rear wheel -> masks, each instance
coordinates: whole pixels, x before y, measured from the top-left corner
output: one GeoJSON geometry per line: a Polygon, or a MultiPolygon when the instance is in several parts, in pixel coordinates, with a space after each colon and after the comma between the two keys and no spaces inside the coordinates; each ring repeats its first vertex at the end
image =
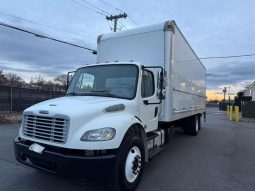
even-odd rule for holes
{"type": "Polygon", "coordinates": [[[199,128],[199,124],[198,115],[194,115],[196,116],[192,116],[191,120],[190,135],[196,136],[198,134],[199,128]]]}
{"type": "Polygon", "coordinates": [[[133,130],[131,130],[127,132],[127,133],[119,149],[119,152],[117,156],[117,161],[112,173],[112,175],[109,183],[110,183],[111,190],[122,191],[132,191],[136,189],[140,181],[144,166],[144,147],[143,142],[139,134],[138,134],[133,130]]]}
{"type": "Polygon", "coordinates": [[[201,114],[199,114],[198,116],[197,114],[198,120],[198,125],[200,131],[201,129],[201,114]]]}
{"type": "Polygon", "coordinates": [[[199,126],[200,119],[199,121],[199,115],[195,115],[193,116],[192,116],[186,119],[185,120],[183,124],[183,129],[185,134],[187,134],[195,136],[197,135],[200,127],[199,128],[200,124],[199,126]]]}

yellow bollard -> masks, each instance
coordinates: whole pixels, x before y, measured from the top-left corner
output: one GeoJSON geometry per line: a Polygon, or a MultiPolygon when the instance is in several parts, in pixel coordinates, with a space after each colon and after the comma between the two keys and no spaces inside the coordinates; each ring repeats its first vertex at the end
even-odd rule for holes
{"type": "Polygon", "coordinates": [[[229,120],[232,121],[232,115],[233,107],[232,106],[228,107],[230,108],[229,113],[229,120]]]}
{"type": "Polygon", "coordinates": [[[240,121],[239,120],[239,106],[235,106],[235,114],[236,122],[240,121]]]}
{"type": "Polygon", "coordinates": [[[227,105],[227,116],[229,116],[229,105],[227,105]]]}

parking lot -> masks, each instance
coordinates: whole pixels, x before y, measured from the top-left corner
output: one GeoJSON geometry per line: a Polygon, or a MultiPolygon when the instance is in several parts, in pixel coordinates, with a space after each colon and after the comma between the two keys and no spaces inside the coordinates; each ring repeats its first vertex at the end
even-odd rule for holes
{"type": "MultiPolygon", "coordinates": [[[[162,153],[147,164],[140,184],[137,190],[142,191],[153,191],[158,190],[162,191],[199,190],[215,191],[238,190],[253,191],[255,187],[255,123],[249,122],[241,122],[237,123],[228,121],[225,112],[210,108],[207,111],[207,122],[202,124],[202,129],[196,137],[189,136],[178,133],[172,136],[169,144],[162,153]]],[[[96,181],[88,180],[72,180],[40,172],[22,165],[15,161],[13,150],[13,138],[18,135],[19,123],[12,125],[0,125],[0,190],[3,191],[11,190],[15,191],[30,190],[48,191],[63,190],[61,191],[70,190],[87,190],[102,191],[106,190],[105,185],[96,181]]]]}

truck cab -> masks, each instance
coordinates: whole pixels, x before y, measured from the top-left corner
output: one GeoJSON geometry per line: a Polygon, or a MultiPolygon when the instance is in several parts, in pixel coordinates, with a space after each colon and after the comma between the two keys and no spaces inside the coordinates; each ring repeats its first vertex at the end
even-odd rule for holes
{"type": "MultiPolygon", "coordinates": [[[[131,186],[140,179],[140,175],[145,161],[148,161],[148,156],[147,133],[154,131],[158,128],[158,117],[160,113],[160,106],[161,100],[159,95],[162,91],[163,75],[161,75],[162,69],[157,67],[145,67],[139,63],[131,62],[122,63],[120,62],[105,63],[90,65],[77,69],[69,85],[66,96],[39,103],[25,110],[23,114],[23,118],[18,138],[15,140],[16,158],[21,162],[25,164],[45,171],[72,176],[81,177],[85,171],[92,173],[96,170],[87,170],[94,166],[103,166],[102,169],[110,163],[112,169],[118,163],[122,161],[126,162],[122,175],[131,186]],[[123,151],[122,146],[127,149],[124,156],[116,162],[117,158],[123,151]],[[126,140],[129,145],[132,138],[136,138],[134,144],[126,148],[126,140]],[[52,152],[57,147],[59,152],[52,152]],[[72,156],[63,154],[70,152],[72,156]],[[75,155],[76,152],[83,155],[75,155]],[[97,163],[91,165],[91,161],[97,163]]],[[[96,168],[97,173],[102,173],[101,169],[96,168]]],[[[102,171],[112,173],[110,169],[102,171]]],[[[120,175],[115,173],[115,177],[120,175]]],[[[155,137],[159,135],[154,134],[155,137]]]]}

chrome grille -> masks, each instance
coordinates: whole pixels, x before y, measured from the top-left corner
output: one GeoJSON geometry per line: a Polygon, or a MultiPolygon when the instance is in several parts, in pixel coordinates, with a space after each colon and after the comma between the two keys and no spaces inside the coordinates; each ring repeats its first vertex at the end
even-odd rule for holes
{"type": "Polygon", "coordinates": [[[46,116],[41,116],[29,114],[24,114],[22,132],[23,130],[23,135],[26,136],[51,142],[60,143],[65,143],[67,139],[69,127],[69,120],[67,117],[59,116],[50,117],[46,116]]]}

